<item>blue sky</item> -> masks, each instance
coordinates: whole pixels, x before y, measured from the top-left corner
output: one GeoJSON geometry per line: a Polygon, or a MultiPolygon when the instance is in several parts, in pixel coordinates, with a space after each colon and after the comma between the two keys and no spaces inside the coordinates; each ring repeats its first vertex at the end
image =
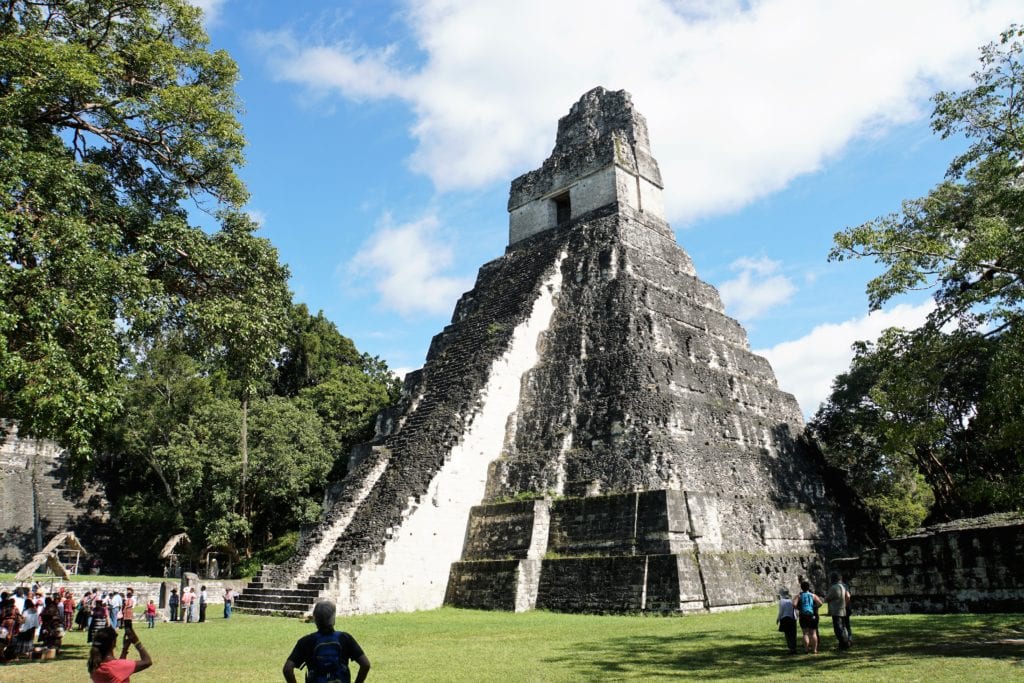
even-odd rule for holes
{"type": "Polygon", "coordinates": [[[980,47],[1020,14],[1016,2],[872,2],[612,0],[353,1],[199,0],[214,47],[228,50],[240,66],[248,164],[241,172],[252,194],[249,208],[290,267],[296,299],[325,314],[359,346],[402,372],[421,366],[430,340],[448,322],[456,299],[472,285],[478,266],[502,254],[507,240],[507,196],[510,179],[541,164],[553,145],[557,120],[583,92],[596,85],[627,90],[649,122],[652,150],[663,171],[668,218],[703,278],[720,289],[728,311],[746,326],[752,347],[770,359],[783,388],[794,393],[808,416],[826,396],[831,378],[848,365],[850,344],[895,324],[916,326],[927,312],[927,295],[900,301],[869,317],[863,287],[878,267],[866,262],[827,263],[833,232],[892,211],[938,182],[962,141],[940,141],[928,129],[929,97],[937,90],[967,87],[980,47]]]}

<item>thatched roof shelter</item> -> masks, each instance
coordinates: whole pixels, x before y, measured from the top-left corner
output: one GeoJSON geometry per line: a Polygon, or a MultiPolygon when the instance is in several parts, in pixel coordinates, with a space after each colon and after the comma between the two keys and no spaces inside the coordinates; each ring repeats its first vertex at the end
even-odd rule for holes
{"type": "Polygon", "coordinates": [[[35,573],[38,568],[44,565],[48,567],[54,575],[67,579],[71,576],[59,555],[63,552],[72,552],[76,554],[75,564],[77,568],[77,554],[87,554],[86,550],[72,531],[60,533],[53,537],[40,552],[35,554],[30,561],[19,570],[15,576],[15,581],[20,583],[28,581],[35,573]]]}
{"type": "Polygon", "coordinates": [[[186,532],[181,532],[171,537],[164,545],[159,554],[159,558],[162,560],[166,560],[173,554],[175,554],[175,550],[180,543],[190,544],[190,539],[186,532]]]}

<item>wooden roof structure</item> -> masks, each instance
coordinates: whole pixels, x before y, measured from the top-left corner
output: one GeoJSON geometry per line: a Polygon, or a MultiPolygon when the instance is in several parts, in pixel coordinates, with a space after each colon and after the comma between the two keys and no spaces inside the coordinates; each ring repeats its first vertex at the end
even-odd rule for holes
{"type": "Polygon", "coordinates": [[[184,531],[171,537],[164,545],[159,554],[159,557],[162,561],[168,559],[174,552],[176,548],[181,542],[189,543],[191,542],[189,536],[184,531]]]}
{"type": "Polygon", "coordinates": [[[66,579],[70,578],[70,574],[59,556],[60,551],[72,551],[83,554],[88,554],[73,532],[67,531],[55,535],[40,552],[35,554],[30,561],[19,570],[15,576],[15,581],[20,583],[28,581],[35,573],[38,568],[45,565],[56,575],[66,579]]]}

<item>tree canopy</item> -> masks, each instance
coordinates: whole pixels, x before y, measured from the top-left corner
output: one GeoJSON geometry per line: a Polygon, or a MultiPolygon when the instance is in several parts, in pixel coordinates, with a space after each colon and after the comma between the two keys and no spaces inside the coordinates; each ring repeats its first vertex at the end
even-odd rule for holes
{"type": "Polygon", "coordinates": [[[812,431],[820,438],[830,458],[850,469],[864,494],[875,497],[876,509],[900,507],[889,519],[892,531],[905,531],[929,516],[943,518],[1024,507],[1024,348],[1024,87],[1024,29],[1013,25],[983,49],[973,87],[958,93],[939,93],[934,97],[933,130],[943,138],[962,134],[968,142],[967,150],[951,162],[946,179],[922,198],[905,201],[900,211],[836,234],[831,259],[872,257],[884,266],[883,272],[868,283],[867,294],[873,311],[898,295],[919,290],[931,290],[936,306],[921,329],[888,332],[876,343],[858,345],[851,369],[836,379],[831,397],[811,422],[812,431]],[[900,498],[883,504],[878,495],[900,498]]]}
{"type": "MultiPolygon", "coordinates": [[[[0,249],[3,253],[0,278],[0,415],[17,420],[22,433],[53,438],[81,457],[92,453],[91,436],[119,412],[123,378],[118,369],[139,341],[165,327],[190,328],[198,337],[229,328],[237,332],[239,319],[251,319],[265,300],[287,300],[286,273],[270,243],[254,235],[255,225],[239,211],[248,194],[236,173],[245,141],[237,118],[236,65],[224,51],[210,51],[198,9],[182,0],[14,0],[0,4],[0,249]],[[212,235],[189,223],[188,204],[217,216],[224,228],[212,235]],[[253,306],[240,317],[238,307],[253,306]]],[[[267,362],[274,329],[261,328],[243,341],[267,362]]]]}
{"type": "Polygon", "coordinates": [[[372,434],[373,415],[395,396],[397,384],[382,361],[362,353],[327,319],[291,302],[287,268],[243,208],[249,196],[238,174],[245,144],[236,93],[237,67],[226,52],[210,49],[199,9],[184,0],[11,0],[0,3],[0,328],[0,417],[16,420],[20,434],[53,439],[69,450],[79,473],[92,472],[105,487],[116,527],[133,542],[113,549],[115,564],[143,566],[155,559],[155,549],[172,533],[186,529],[199,547],[216,542],[256,549],[316,518],[328,477],[344,475],[351,446],[372,434]],[[213,217],[216,230],[200,228],[195,216],[213,217]]]}

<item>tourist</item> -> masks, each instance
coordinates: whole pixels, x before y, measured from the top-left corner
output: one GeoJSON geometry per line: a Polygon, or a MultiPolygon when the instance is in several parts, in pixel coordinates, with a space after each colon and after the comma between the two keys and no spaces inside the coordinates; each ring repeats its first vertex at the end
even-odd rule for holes
{"type": "Polygon", "coordinates": [[[180,600],[181,604],[181,617],[184,622],[188,624],[191,620],[191,605],[193,597],[190,588],[183,588],[180,600]]]}
{"type": "Polygon", "coordinates": [[[797,604],[799,612],[798,617],[802,632],[805,653],[818,654],[818,622],[817,611],[822,603],[822,599],[811,591],[810,583],[806,580],[801,580],[801,592],[798,597],[797,604]]]}
{"type": "Polygon", "coordinates": [[[784,633],[789,653],[796,654],[796,620],[795,607],[790,593],[788,589],[782,588],[779,593],[779,600],[777,622],[779,631],[784,633]]]}
{"type": "Polygon", "coordinates": [[[190,604],[190,620],[194,623],[198,623],[198,617],[199,597],[196,593],[194,587],[189,587],[189,593],[191,597],[190,604]]]}
{"type": "Polygon", "coordinates": [[[349,681],[348,661],[356,661],[360,666],[354,683],[362,683],[366,679],[371,665],[369,660],[353,637],[347,633],[334,631],[336,609],[334,603],[327,601],[316,603],[313,612],[313,618],[318,631],[299,639],[285,662],[282,673],[287,683],[296,683],[294,668],[307,666],[307,681],[349,681]]]}
{"type": "Polygon", "coordinates": [[[92,642],[95,633],[100,629],[106,628],[109,624],[108,619],[108,610],[102,598],[93,599],[93,607],[90,620],[87,638],[87,642],[92,642]]]}
{"type": "Polygon", "coordinates": [[[168,601],[170,620],[172,622],[178,621],[178,614],[179,600],[177,588],[172,588],[170,594],[168,601]]]}
{"type": "Polygon", "coordinates": [[[91,681],[95,683],[130,683],[130,676],[151,666],[153,661],[133,630],[126,630],[123,648],[119,659],[114,657],[118,633],[114,628],[104,627],[96,632],[87,665],[91,681]],[[130,644],[134,644],[141,658],[137,660],[127,659],[130,644]]]}
{"type": "Polygon", "coordinates": [[[20,656],[31,656],[33,645],[40,622],[39,619],[39,613],[33,600],[30,598],[25,601],[25,608],[22,614],[23,620],[19,628],[16,646],[16,653],[20,656]]]}
{"type": "Polygon", "coordinates": [[[852,629],[850,623],[852,596],[852,592],[849,583],[841,573],[839,577],[840,582],[843,583],[846,591],[846,607],[843,621],[849,645],[853,645],[853,638],[852,629]]]}
{"type": "Polygon", "coordinates": [[[62,604],[63,606],[63,624],[65,631],[70,631],[75,617],[75,602],[73,594],[70,590],[64,593],[62,604]]]}
{"type": "Polygon", "coordinates": [[[198,623],[205,623],[205,619],[207,604],[207,590],[204,584],[201,588],[199,596],[199,614],[198,623]]]}
{"type": "Polygon", "coordinates": [[[134,612],[136,601],[133,588],[127,587],[125,598],[124,597],[122,620],[122,627],[126,630],[133,630],[134,612]]]}
{"type": "Polygon", "coordinates": [[[44,607],[40,615],[40,632],[39,639],[47,649],[59,650],[63,636],[63,622],[58,607],[58,597],[56,594],[45,599],[44,607]]]}
{"type": "Polygon", "coordinates": [[[119,622],[122,617],[122,610],[124,602],[121,593],[115,591],[110,595],[108,604],[109,610],[109,621],[112,628],[117,629],[119,625],[119,622]]]}
{"type": "Polygon", "coordinates": [[[77,613],[75,619],[75,623],[77,630],[81,631],[87,629],[91,611],[92,595],[91,591],[87,590],[79,602],[77,613]]]}
{"type": "Polygon", "coordinates": [[[223,598],[224,602],[223,614],[225,619],[229,619],[231,615],[234,597],[233,591],[231,587],[226,587],[223,598]]]}
{"type": "Polygon", "coordinates": [[[7,661],[15,656],[15,641],[22,618],[16,606],[15,598],[4,593],[0,602],[0,661],[7,661]]]}
{"type": "Polygon", "coordinates": [[[153,599],[150,599],[146,607],[145,614],[148,628],[155,628],[155,623],[157,608],[153,599]]]}
{"type": "Polygon", "coordinates": [[[829,613],[832,620],[838,648],[843,651],[849,647],[848,637],[845,629],[844,620],[846,613],[846,606],[849,600],[849,596],[845,586],[837,573],[832,573],[830,577],[831,584],[825,598],[829,608],[829,613]]]}

